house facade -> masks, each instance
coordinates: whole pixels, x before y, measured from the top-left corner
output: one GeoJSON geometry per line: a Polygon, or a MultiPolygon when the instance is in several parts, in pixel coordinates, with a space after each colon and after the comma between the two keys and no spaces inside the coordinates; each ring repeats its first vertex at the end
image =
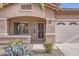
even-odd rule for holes
{"type": "Polygon", "coordinates": [[[4,7],[0,9],[0,43],[4,43],[2,42],[6,43],[12,40],[19,39],[23,40],[26,44],[26,42],[29,43],[44,43],[45,41],[54,42],[59,42],[57,43],[66,42],[70,42],[76,40],[77,42],[79,41],[75,39],[78,39],[79,27],[78,23],[79,19],[79,10],[75,9],[63,9],[59,8],[59,4],[54,3],[48,4],[50,3],[45,3],[43,6],[42,4],[43,8],[44,9],[40,8],[41,7],[37,4],[31,3],[26,4],[28,3],[15,3],[13,4],[7,4],[3,6],[4,7]]]}

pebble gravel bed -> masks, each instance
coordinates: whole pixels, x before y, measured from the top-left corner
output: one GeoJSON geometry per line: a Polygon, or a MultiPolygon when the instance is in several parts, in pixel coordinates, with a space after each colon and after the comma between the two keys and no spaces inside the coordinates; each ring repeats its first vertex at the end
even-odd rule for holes
{"type": "Polygon", "coordinates": [[[45,51],[41,50],[38,51],[38,50],[33,51],[33,56],[64,56],[64,54],[59,50],[58,49],[54,50],[51,54],[47,54],[45,51]]]}

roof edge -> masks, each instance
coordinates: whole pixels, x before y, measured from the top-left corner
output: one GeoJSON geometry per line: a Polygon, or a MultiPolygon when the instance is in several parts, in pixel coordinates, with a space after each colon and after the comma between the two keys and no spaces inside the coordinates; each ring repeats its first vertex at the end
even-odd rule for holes
{"type": "Polygon", "coordinates": [[[79,8],[60,8],[61,11],[79,11],[79,8]]]}

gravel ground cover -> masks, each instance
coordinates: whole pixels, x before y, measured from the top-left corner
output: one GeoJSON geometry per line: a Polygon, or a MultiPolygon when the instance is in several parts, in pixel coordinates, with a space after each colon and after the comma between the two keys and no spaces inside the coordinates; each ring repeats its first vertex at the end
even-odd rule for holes
{"type": "MultiPolygon", "coordinates": [[[[33,56],[64,56],[64,54],[58,49],[54,49],[52,53],[51,54],[47,54],[44,49],[36,49],[34,50],[33,51],[33,56]]],[[[4,47],[6,46],[1,46],[0,49],[0,56],[4,56],[4,51],[5,53],[4,47]]]]}
{"type": "Polygon", "coordinates": [[[64,56],[64,55],[60,50],[56,49],[50,54],[48,54],[43,50],[38,50],[40,51],[37,50],[33,51],[33,56],[64,56]]]}

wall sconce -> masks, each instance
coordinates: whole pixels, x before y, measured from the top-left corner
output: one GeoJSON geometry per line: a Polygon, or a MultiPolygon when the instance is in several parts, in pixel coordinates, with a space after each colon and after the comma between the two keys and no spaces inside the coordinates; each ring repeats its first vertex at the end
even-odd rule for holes
{"type": "Polygon", "coordinates": [[[48,21],[50,25],[52,22],[52,20],[51,20],[48,21]]]}

